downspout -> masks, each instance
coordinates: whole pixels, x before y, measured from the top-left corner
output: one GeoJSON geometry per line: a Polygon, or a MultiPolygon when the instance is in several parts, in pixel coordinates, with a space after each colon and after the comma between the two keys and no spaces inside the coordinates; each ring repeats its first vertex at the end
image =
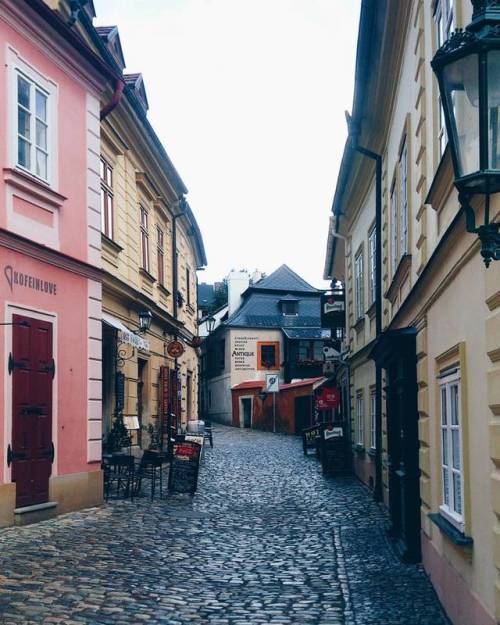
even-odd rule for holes
{"type": "MultiPolygon", "coordinates": [[[[173,292],[173,316],[177,321],[178,309],[178,268],[177,245],[177,219],[185,215],[186,215],[187,210],[182,210],[179,214],[173,215],[172,222],[172,276],[173,286],[172,284],[173,292]]],[[[185,208],[185,200],[182,196],[179,200],[179,206],[183,209],[185,208]]]]}
{"type": "Polygon", "coordinates": [[[100,114],[100,121],[103,121],[109,113],[110,113],[114,110],[121,100],[124,91],[125,83],[121,80],[117,80],[115,86],[115,90],[112,98],[109,103],[102,108],[100,114]]]}
{"type": "MultiPolygon", "coordinates": [[[[352,142],[352,148],[364,156],[375,161],[376,193],[376,203],[375,207],[376,217],[375,223],[376,235],[375,300],[376,340],[378,340],[382,332],[382,295],[381,291],[382,283],[382,238],[381,234],[382,226],[382,155],[357,145],[357,133],[353,133],[352,142]]],[[[376,448],[375,453],[375,474],[374,501],[383,501],[382,472],[382,368],[376,361],[375,390],[376,448]]]]}

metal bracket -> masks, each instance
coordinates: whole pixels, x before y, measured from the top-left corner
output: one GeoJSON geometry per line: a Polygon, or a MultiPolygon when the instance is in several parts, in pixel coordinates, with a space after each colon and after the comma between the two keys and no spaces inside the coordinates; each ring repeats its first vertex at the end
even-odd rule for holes
{"type": "Polygon", "coordinates": [[[7,450],[7,466],[10,467],[10,466],[14,460],[19,460],[26,459],[26,454],[23,452],[14,452],[12,449],[10,444],[9,443],[7,450]]]}
{"type": "Polygon", "coordinates": [[[11,375],[13,370],[16,369],[26,369],[23,362],[14,360],[12,353],[9,353],[8,364],[8,371],[9,375],[11,375]]]}
{"type": "Polygon", "coordinates": [[[52,358],[48,365],[41,370],[44,372],[51,373],[52,379],[54,379],[55,375],[55,362],[53,358],[52,358]]]}

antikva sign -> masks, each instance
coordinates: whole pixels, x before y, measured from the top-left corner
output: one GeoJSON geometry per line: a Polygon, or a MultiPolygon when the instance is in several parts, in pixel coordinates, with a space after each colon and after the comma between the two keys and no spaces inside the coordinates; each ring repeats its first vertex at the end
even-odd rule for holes
{"type": "Polygon", "coordinates": [[[4,274],[10,288],[10,292],[14,292],[14,287],[17,286],[30,289],[51,295],[57,295],[57,284],[53,282],[47,281],[42,278],[17,271],[10,265],[6,265],[4,268],[4,274]]]}
{"type": "Polygon", "coordinates": [[[256,343],[259,337],[255,336],[234,336],[231,353],[233,362],[233,369],[236,371],[254,371],[256,368],[256,343]]]}

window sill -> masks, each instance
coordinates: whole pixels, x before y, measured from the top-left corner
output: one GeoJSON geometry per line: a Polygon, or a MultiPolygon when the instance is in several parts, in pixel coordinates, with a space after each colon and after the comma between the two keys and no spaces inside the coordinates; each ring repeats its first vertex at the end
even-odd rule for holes
{"type": "Polygon", "coordinates": [[[171,293],[163,284],[159,283],[157,284],[158,288],[164,295],[168,297],[171,293]]]}
{"type": "Polygon", "coordinates": [[[448,144],[444,151],[434,176],[432,184],[425,200],[425,204],[429,204],[439,213],[443,208],[453,189],[453,169],[449,144],[448,144]]]}
{"type": "Polygon", "coordinates": [[[365,450],[365,446],[359,443],[356,443],[354,446],[354,451],[359,454],[364,454],[365,450]]]}
{"type": "Polygon", "coordinates": [[[411,265],[412,256],[409,254],[404,254],[401,258],[389,288],[385,294],[385,298],[389,300],[393,305],[399,289],[403,281],[406,276],[411,265]]]}
{"type": "Polygon", "coordinates": [[[191,314],[191,315],[195,313],[195,309],[188,303],[186,306],[187,311],[191,314]]]}
{"type": "Polygon", "coordinates": [[[152,284],[154,284],[156,282],[156,278],[145,269],[141,267],[139,270],[140,275],[152,284]]]}
{"type": "Polygon", "coordinates": [[[427,515],[431,520],[454,544],[459,546],[470,547],[473,545],[473,541],[472,537],[467,536],[461,532],[440,513],[431,513],[427,515]]]}
{"type": "Polygon", "coordinates": [[[48,183],[46,183],[27,172],[22,171],[14,168],[3,168],[3,178],[6,183],[19,189],[56,208],[60,208],[67,199],[66,197],[53,190],[48,183]]]}
{"type": "Polygon", "coordinates": [[[356,333],[358,334],[364,329],[365,321],[365,317],[363,316],[364,317],[360,317],[356,322],[353,327],[356,333]]]}
{"type": "Polygon", "coordinates": [[[375,457],[376,455],[376,448],[374,447],[370,447],[367,451],[368,455],[371,457],[375,457]]]}
{"type": "Polygon", "coordinates": [[[371,320],[375,317],[376,309],[376,303],[374,300],[373,302],[370,306],[366,312],[366,314],[370,319],[371,320]]]}
{"type": "Polygon", "coordinates": [[[101,233],[101,242],[103,246],[103,247],[107,247],[110,251],[117,255],[122,251],[123,251],[123,247],[120,246],[120,245],[103,233],[101,233]]]}

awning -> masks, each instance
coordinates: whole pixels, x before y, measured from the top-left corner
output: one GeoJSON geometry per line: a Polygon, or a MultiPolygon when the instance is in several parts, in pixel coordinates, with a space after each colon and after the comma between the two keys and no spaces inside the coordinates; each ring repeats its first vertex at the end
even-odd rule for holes
{"type": "Polygon", "coordinates": [[[124,343],[131,345],[134,347],[143,351],[150,351],[150,346],[148,341],[130,330],[118,319],[107,313],[102,312],[102,322],[117,330],[119,334],[119,340],[124,343]]]}

